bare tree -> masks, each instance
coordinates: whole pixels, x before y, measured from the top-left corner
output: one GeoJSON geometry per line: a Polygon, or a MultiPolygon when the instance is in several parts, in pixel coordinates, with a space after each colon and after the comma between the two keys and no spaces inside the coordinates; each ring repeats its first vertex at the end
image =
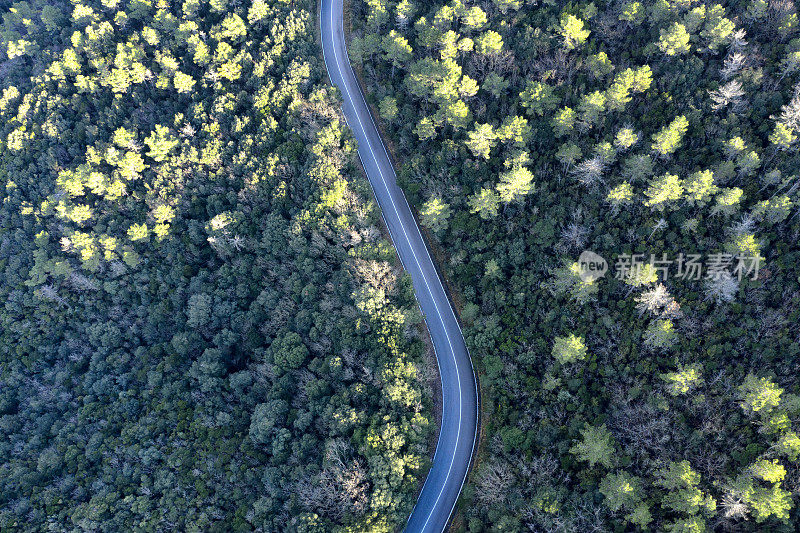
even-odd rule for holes
{"type": "Polygon", "coordinates": [[[389,293],[393,291],[397,280],[390,264],[385,261],[380,261],[359,259],[355,259],[352,264],[357,277],[377,289],[382,289],[389,293]]]}
{"type": "Polygon", "coordinates": [[[661,231],[662,231],[668,227],[668,224],[666,220],[662,217],[654,224],[653,229],[650,235],[651,239],[656,232],[661,231]]]}
{"type": "Polygon", "coordinates": [[[608,426],[617,441],[641,466],[651,457],[656,456],[666,458],[672,456],[671,451],[676,448],[681,449],[685,448],[679,431],[675,431],[674,414],[669,411],[665,412],[648,403],[631,400],[625,386],[621,385],[612,386],[612,396],[616,401],[608,421],[608,426]]]}
{"type": "Polygon", "coordinates": [[[747,519],[749,512],[749,507],[740,491],[731,488],[726,491],[719,504],[724,512],[724,517],[728,519],[747,519]]]}
{"type": "Polygon", "coordinates": [[[746,35],[746,31],[742,28],[738,28],[732,33],[731,37],[731,41],[729,45],[730,54],[734,54],[742,51],[746,47],[748,43],[745,39],[746,35]]]}
{"type": "Polygon", "coordinates": [[[739,281],[726,271],[722,271],[718,276],[708,279],[704,285],[705,292],[707,300],[713,300],[718,304],[731,302],[734,298],[739,288],[739,281]]]}
{"type": "Polygon", "coordinates": [[[671,318],[677,318],[681,316],[680,306],[676,301],[669,293],[667,289],[663,284],[659,283],[652,289],[642,292],[636,299],[637,303],[636,308],[642,315],[646,312],[652,313],[654,317],[671,318]]]}
{"type": "Polygon", "coordinates": [[[796,131],[800,131],[800,83],[794,87],[794,94],[792,99],[789,104],[782,106],[780,117],[778,121],[784,124],[788,127],[796,131]]]}
{"type": "Polygon", "coordinates": [[[69,308],[69,304],[60,296],[55,288],[51,285],[44,285],[39,288],[38,293],[43,299],[55,302],[62,306],[69,308]]]}
{"type": "Polygon", "coordinates": [[[571,171],[572,176],[581,184],[588,187],[595,185],[599,182],[602,182],[603,174],[605,170],[605,165],[602,156],[598,155],[580,163],[571,171]]]}
{"type": "Polygon", "coordinates": [[[339,439],[328,442],[325,455],[325,467],[322,472],[310,479],[306,478],[296,484],[296,491],[302,505],[312,511],[338,522],[347,514],[361,515],[367,510],[369,485],[363,460],[352,458],[352,449],[349,443],[339,439]]]}
{"type": "Polygon", "coordinates": [[[746,56],[737,52],[735,52],[730,54],[725,58],[723,67],[720,72],[721,76],[726,82],[739,73],[739,71],[746,65],[746,56]]]}
{"type": "Polygon", "coordinates": [[[754,217],[750,214],[746,214],[737,222],[732,225],[729,230],[731,234],[737,235],[741,235],[751,233],[753,233],[755,226],[755,221],[754,217]]]}
{"type": "Polygon", "coordinates": [[[745,94],[740,82],[734,80],[728,82],[717,90],[709,91],[709,95],[713,102],[712,109],[719,110],[731,105],[734,112],[739,111],[743,103],[742,98],[745,94]]]}
{"type": "Polygon", "coordinates": [[[588,230],[577,221],[573,220],[570,224],[563,228],[561,234],[562,242],[567,250],[582,249],[585,245],[588,234],[588,230]]]}
{"type": "Polygon", "coordinates": [[[190,138],[194,137],[194,136],[196,132],[195,128],[189,123],[188,122],[181,128],[180,132],[181,136],[190,138]]]}
{"type": "Polygon", "coordinates": [[[69,277],[69,281],[72,287],[79,291],[92,290],[98,290],[98,286],[95,282],[84,275],[77,272],[72,272],[69,277]]]}
{"type": "Polygon", "coordinates": [[[494,461],[484,466],[478,478],[477,485],[477,498],[479,502],[487,507],[504,503],[508,496],[508,491],[514,480],[514,476],[509,465],[498,461],[494,461]]]}

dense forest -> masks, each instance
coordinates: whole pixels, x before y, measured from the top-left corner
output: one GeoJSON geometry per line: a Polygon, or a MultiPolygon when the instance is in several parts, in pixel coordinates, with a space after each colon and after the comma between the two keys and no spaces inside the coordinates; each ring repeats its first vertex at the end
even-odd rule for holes
{"type": "Polygon", "coordinates": [[[350,53],[399,163],[398,178],[441,257],[465,326],[466,340],[481,378],[483,430],[477,460],[461,503],[457,527],[465,531],[796,531],[800,524],[800,426],[800,176],[800,33],[794,0],[611,0],[564,2],[552,0],[352,0],[350,53]],[[590,276],[583,259],[605,259],[609,272],[590,276]]]}
{"type": "Polygon", "coordinates": [[[435,430],[420,319],[409,278],[400,271],[392,245],[382,236],[380,215],[358,164],[354,142],[341,117],[339,95],[328,85],[317,39],[315,1],[153,0],[31,0],[2,4],[0,79],[0,302],[0,531],[394,531],[405,522],[428,466],[430,440],[435,430]]]}

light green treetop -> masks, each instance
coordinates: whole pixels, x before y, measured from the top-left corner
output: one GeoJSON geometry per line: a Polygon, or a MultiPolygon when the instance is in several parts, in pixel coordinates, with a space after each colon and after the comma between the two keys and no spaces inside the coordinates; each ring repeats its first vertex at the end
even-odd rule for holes
{"type": "Polygon", "coordinates": [[[582,45],[588,38],[591,32],[585,28],[584,21],[570,14],[563,14],[560,21],[557,31],[562,36],[566,50],[572,50],[582,45]]]}
{"type": "Polygon", "coordinates": [[[677,371],[661,374],[661,378],[667,383],[667,392],[673,396],[686,394],[697,387],[702,384],[702,365],[699,363],[688,365],[680,365],[677,371]]]}
{"type": "Polygon", "coordinates": [[[616,512],[623,508],[631,510],[635,508],[642,500],[644,496],[644,492],[641,479],[624,471],[616,473],[608,473],[601,482],[599,488],[600,492],[604,495],[606,504],[612,511],[616,512]]]}
{"type": "Polygon", "coordinates": [[[494,129],[491,124],[479,124],[473,130],[468,133],[465,143],[470,150],[476,157],[480,157],[484,159],[489,159],[491,150],[496,143],[497,136],[494,129]]]}
{"type": "Polygon", "coordinates": [[[652,148],[654,152],[661,156],[666,156],[672,154],[678,149],[685,134],[688,129],[688,119],[682,115],[675,118],[672,122],[657,133],[653,135],[653,141],[652,148]]]}
{"type": "Polygon", "coordinates": [[[525,89],[520,95],[521,105],[526,108],[530,114],[542,116],[555,109],[558,104],[559,98],[554,95],[553,88],[549,85],[545,83],[533,80],[529,80],[526,85],[525,89]]]}
{"type": "Polygon", "coordinates": [[[756,376],[752,374],[748,374],[743,383],[739,388],[739,392],[742,399],[741,404],[742,408],[749,414],[753,414],[768,411],[778,406],[780,401],[783,390],[771,381],[765,378],[756,376]]]}
{"type": "Polygon", "coordinates": [[[494,218],[497,215],[499,203],[499,197],[497,193],[490,189],[483,188],[480,192],[476,193],[469,197],[468,204],[472,213],[477,213],[482,218],[486,220],[494,218]]]}
{"type": "Polygon", "coordinates": [[[421,219],[422,224],[429,228],[436,233],[440,232],[447,227],[448,220],[451,215],[451,211],[450,206],[446,203],[438,196],[433,196],[424,203],[420,211],[421,219]]]}
{"type": "Polygon", "coordinates": [[[552,352],[553,357],[561,364],[567,364],[576,362],[585,359],[587,354],[587,348],[582,337],[571,334],[565,337],[556,337],[552,352]]]}
{"type": "Polygon", "coordinates": [[[678,22],[674,22],[668,29],[661,29],[658,46],[665,55],[670,56],[680,55],[689,52],[691,46],[689,43],[691,36],[684,25],[678,22]]]}
{"type": "Polygon", "coordinates": [[[677,175],[671,174],[665,174],[665,175],[652,179],[648,187],[644,193],[647,198],[643,204],[659,211],[663,211],[666,206],[681,199],[684,191],[683,182],[677,175]]]}
{"type": "Polygon", "coordinates": [[[502,202],[507,203],[521,199],[535,189],[532,172],[522,165],[514,165],[500,175],[500,182],[497,186],[497,191],[502,202]]]}
{"type": "Polygon", "coordinates": [[[598,464],[612,469],[614,462],[615,446],[613,437],[605,425],[595,427],[587,424],[581,431],[581,439],[574,444],[570,449],[570,453],[576,455],[579,460],[587,462],[592,469],[598,464]]]}

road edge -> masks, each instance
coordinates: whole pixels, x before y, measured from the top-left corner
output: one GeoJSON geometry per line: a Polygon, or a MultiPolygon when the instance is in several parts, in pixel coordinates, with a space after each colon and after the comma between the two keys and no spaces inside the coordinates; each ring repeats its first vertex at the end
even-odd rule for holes
{"type": "MultiPolygon", "coordinates": [[[[352,0],[343,0],[343,17],[346,22],[345,27],[345,42],[348,61],[354,74],[355,80],[374,126],[375,125],[394,171],[397,176],[398,163],[390,144],[386,142],[387,135],[379,114],[367,98],[368,93],[363,78],[362,72],[354,66],[349,56],[349,46],[352,30],[352,11],[351,7],[352,0]]],[[[476,427],[470,459],[458,497],[448,518],[445,530],[450,530],[462,500],[465,488],[473,473],[480,444],[483,440],[483,390],[480,384],[480,374],[476,370],[473,358],[464,338],[476,387],[477,414],[476,427]]],[[[460,316],[459,308],[455,304],[450,281],[443,273],[438,262],[434,260],[436,256],[431,252],[432,246],[426,231],[422,229],[416,209],[407,201],[415,223],[420,231],[422,239],[437,275],[442,282],[443,289],[463,337],[463,322],[460,316]]],[[[438,441],[438,435],[441,430],[441,418],[436,432],[438,441]]],[[[322,0],[316,1],[320,10],[322,0]]],[[[442,391],[438,390],[441,398],[442,391]]],[[[434,441],[434,454],[436,445],[434,441]]]]}
{"type": "MultiPolygon", "coordinates": [[[[426,456],[428,464],[423,476],[419,476],[416,489],[412,494],[412,501],[416,502],[421,493],[428,475],[432,467],[442,425],[443,409],[443,394],[437,358],[431,334],[424,319],[417,326],[425,349],[421,361],[428,376],[420,379],[431,392],[431,414],[434,426],[426,445],[426,456]]],[[[393,268],[402,273],[407,272],[392,239],[373,189],[360,158],[356,156],[362,179],[368,184],[373,195],[373,201],[380,212],[380,230],[382,238],[390,243],[395,253],[393,268]]],[[[364,93],[359,72],[353,67],[354,75],[365,102],[381,138],[381,142],[385,144],[385,135],[381,124],[376,121],[373,110],[364,93]]],[[[339,91],[332,81],[325,65],[322,49],[321,28],[317,23],[314,30],[316,42],[319,48],[318,59],[322,61],[324,71],[330,87],[339,91]]],[[[350,30],[350,0],[343,0],[345,11],[343,15],[348,24],[345,33],[345,43],[349,46],[350,30]]],[[[321,17],[322,0],[316,0],[316,17],[318,21],[321,17]]],[[[387,147],[391,165],[396,168],[394,156],[387,147]]],[[[411,208],[415,223],[419,224],[415,210],[411,208]]],[[[438,276],[440,273],[437,265],[432,260],[438,276]]],[[[445,292],[451,304],[450,296],[445,285],[445,292]]],[[[423,242],[428,248],[428,243],[423,234],[423,242]]],[[[399,530],[400,532],[405,528],[405,521],[399,530]]],[[[458,314],[454,312],[456,319],[460,322],[458,314]]]]}

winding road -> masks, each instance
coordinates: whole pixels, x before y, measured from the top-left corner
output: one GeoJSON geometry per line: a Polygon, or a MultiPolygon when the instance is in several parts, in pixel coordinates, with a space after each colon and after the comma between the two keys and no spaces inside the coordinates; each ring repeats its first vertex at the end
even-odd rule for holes
{"type": "Polygon", "coordinates": [[[341,91],[344,102],[344,115],[358,142],[358,152],[400,259],[412,278],[416,296],[428,327],[436,354],[442,388],[442,422],[432,465],[405,529],[409,533],[441,533],[447,526],[469,470],[476,439],[478,422],[478,402],[476,382],[470,358],[458,322],[405,196],[397,185],[394,169],[350,64],[346,48],[343,20],[343,0],[322,0],[320,13],[321,35],[324,58],[330,79],[341,91]]]}

